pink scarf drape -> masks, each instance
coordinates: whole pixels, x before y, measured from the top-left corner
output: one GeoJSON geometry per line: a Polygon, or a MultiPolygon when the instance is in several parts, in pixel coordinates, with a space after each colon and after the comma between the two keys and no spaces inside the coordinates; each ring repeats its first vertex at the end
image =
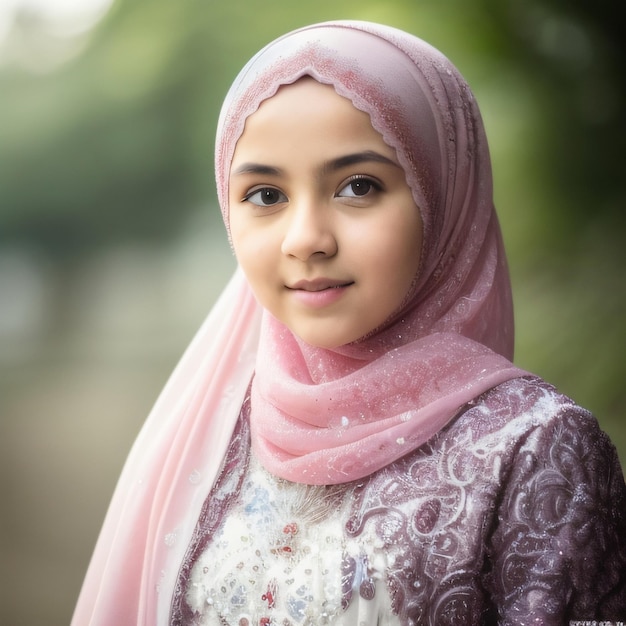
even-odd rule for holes
{"type": "Polygon", "coordinates": [[[245,67],[230,90],[220,117],[216,153],[217,190],[228,227],[228,174],[234,148],[247,119],[264,99],[305,74],[330,85],[371,116],[372,124],[396,151],[424,221],[424,242],[419,273],[404,306],[372,335],[335,351],[320,350],[302,343],[268,314],[263,315],[240,271],[236,273],[167,384],[134,445],[116,489],[82,589],[72,626],[167,625],[179,569],[204,502],[216,477],[254,370],[251,420],[255,452],[269,470],[297,482],[334,483],[365,476],[420,445],[447,423],[463,404],[502,381],[523,374],[511,364],[513,334],[510,289],[500,233],[492,202],[490,161],[481,120],[471,93],[456,70],[440,53],[418,39],[395,29],[359,22],[339,22],[308,27],[282,37],[265,48],[245,67]]]}

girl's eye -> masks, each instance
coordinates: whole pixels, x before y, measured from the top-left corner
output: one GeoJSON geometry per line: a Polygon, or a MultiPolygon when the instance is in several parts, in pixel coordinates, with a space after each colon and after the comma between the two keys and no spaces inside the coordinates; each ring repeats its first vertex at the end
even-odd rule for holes
{"type": "Polygon", "coordinates": [[[269,187],[263,187],[265,188],[258,189],[249,193],[244,197],[244,201],[250,202],[256,206],[267,207],[287,201],[287,197],[277,189],[269,187]]]}
{"type": "Polygon", "coordinates": [[[337,197],[349,197],[356,198],[365,196],[369,194],[373,191],[381,191],[381,186],[376,182],[368,178],[360,177],[356,177],[351,180],[337,193],[337,197]]]}

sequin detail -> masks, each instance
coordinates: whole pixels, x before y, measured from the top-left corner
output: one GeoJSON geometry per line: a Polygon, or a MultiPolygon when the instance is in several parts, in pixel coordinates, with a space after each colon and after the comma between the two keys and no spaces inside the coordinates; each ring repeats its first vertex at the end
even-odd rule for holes
{"type": "Polygon", "coordinates": [[[375,597],[376,587],[369,573],[367,557],[358,541],[348,541],[341,527],[346,513],[338,514],[337,504],[345,509],[344,489],[309,486],[291,483],[271,476],[253,460],[242,486],[238,501],[231,509],[227,519],[192,569],[186,599],[201,624],[236,623],[243,617],[251,624],[314,624],[333,623],[348,607],[354,593],[371,600],[375,597]]]}

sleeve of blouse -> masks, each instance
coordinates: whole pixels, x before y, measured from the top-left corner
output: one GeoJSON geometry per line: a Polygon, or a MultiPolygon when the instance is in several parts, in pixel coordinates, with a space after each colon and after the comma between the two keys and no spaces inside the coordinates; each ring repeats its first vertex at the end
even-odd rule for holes
{"type": "Polygon", "coordinates": [[[502,625],[540,624],[544,626],[598,620],[626,623],[626,487],[615,449],[592,416],[578,407],[567,405],[549,422],[534,429],[519,443],[497,511],[497,522],[488,547],[490,591],[502,625]]]}

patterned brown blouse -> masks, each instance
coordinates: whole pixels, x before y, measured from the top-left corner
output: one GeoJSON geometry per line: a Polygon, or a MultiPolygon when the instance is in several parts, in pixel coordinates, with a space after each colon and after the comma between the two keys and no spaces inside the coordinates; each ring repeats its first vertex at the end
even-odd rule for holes
{"type": "Polygon", "coordinates": [[[478,397],[426,445],[366,479],[329,488],[300,485],[271,476],[251,457],[247,402],[244,408],[217,483],[209,495],[181,570],[170,622],[176,625],[288,626],[322,624],[363,626],[386,625],[568,624],[570,620],[626,620],[626,488],[616,452],[594,417],[540,379],[529,377],[507,382],[478,397]]]}

